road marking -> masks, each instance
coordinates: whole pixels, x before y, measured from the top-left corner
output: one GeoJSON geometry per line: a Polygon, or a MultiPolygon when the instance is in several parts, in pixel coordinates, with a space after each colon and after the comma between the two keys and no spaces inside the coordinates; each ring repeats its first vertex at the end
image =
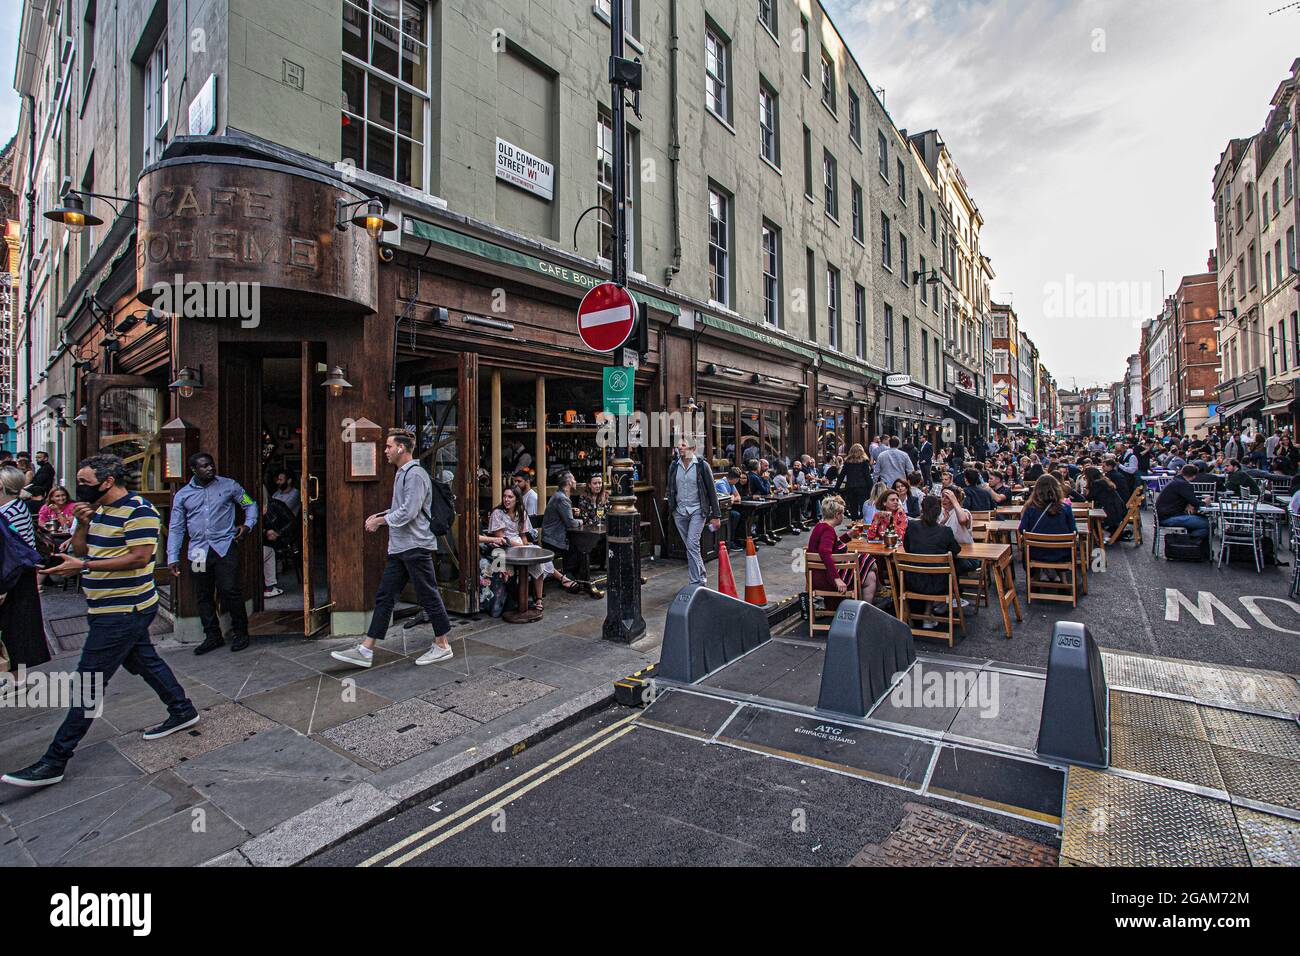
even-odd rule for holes
{"type": "Polygon", "coordinates": [[[520,783],[563,761],[592,742],[617,730],[636,718],[641,712],[637,712],[604,728],[534,768],[512,779],[495,790],[479,798],[431,825],[410,835],[358,864],[359,867],[369,867],[461,817],[520,783]]]}
{"type": "Polygon", "coordinates": [[[488,816],[492,815],[539,786],[572,767],[634,730],[635,726],[624,726],[616,732],[606,737],[563,764],[556,766],[547,773],[502,799],[495,804],[485,808],[454,827],[439,834],[415,849],[385,864],[386,867],[398,867],[425,853],[488,816]]]}
{"type": "Polygon", "coordinates": [[[1195,620],[1204,625],[1215,626],[1214,610],[1219,610],[1229,622],[1239,629],[1250,629],[1242,618],[1209,591],[1198,591],[1195,605],[1179,590],[1174,588],[1166,588],[1166,603],[1165,618],[1167,622],[1180,623],[1181,610],[1187,610],[1195,620]]]}

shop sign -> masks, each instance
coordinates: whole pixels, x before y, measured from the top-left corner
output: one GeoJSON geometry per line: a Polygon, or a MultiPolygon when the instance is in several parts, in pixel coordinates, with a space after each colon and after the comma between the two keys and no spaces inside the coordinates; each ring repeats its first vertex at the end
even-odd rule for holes
{"type": "Polygon", "coordinates": [[[496,177],[504,181],[549,201],[553,199],[554,165],[498,137],[496,141],[496,177]]]}
{"type": "Polygon", "coordinates": [[[900,373],[887,375],[884,380],[884,385],[889,388],[897,388],[904,387],[911,384],[911,379],[910,375],[900,373]]]}
{"type": "Polygon", "coordinates": [[[630,416],[633,412],[634,383],[635,379],[634,370],[621,366],[608,366],[603,369],[603,409],[606,414],[617,416],[630,416]]]}
{"type": "Polygon", "coordinates": [[[191,102],[188,113],[188,135],[196,136],[212,134],[216,127],[216,74],[212,73],[191,102]]]}

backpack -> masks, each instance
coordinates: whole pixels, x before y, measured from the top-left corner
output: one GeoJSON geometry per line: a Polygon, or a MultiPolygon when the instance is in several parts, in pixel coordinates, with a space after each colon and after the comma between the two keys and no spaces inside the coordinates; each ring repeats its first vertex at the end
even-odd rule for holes
{"type": "MultiPolygon", "coordinates": [[[[1230,546],[1227,550],[1227,561],[1231,564],[1240,563],[1255,567],[1255,558],[1247,546],[1230,546]]],[[[1260,539],[1261,562],[1262,566],[1277,566],[1277,561],[1275,544],[1272,538],[1266,536],[1260,539]]]]}
{"type": "Polygon", "coordinates": [[[1201,562],[1209,559],[1208,538],[1200,542],[1193,541],[1190,535],[1184,532],[1168,533],[1164,535],[1165,556],[1167,560],[1178,562],[1201,562]]]}
{"type": "Polygon", "coordinates": [[[430,519],[430,525],[432,532],[435,536],[442,536],[450,533],[456,514],[456,497],[448,483],[437,480],[432,480],[432,501],[430,519]]]}

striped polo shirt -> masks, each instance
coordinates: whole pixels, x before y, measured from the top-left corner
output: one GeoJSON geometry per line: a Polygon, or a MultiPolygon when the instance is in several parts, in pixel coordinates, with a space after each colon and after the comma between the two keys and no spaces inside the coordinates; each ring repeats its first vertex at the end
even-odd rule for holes
{"type": "Polygon", "coordinates": [[[82,587],[87,600],[89,614],[118,613],[147,609],[154,606],[158,600],[153,578],[155,562],[152,557],[145,567],[132,570],[94,571],[94,561],[126,555],[131,547],[145,545],[156,551],[160,534],[160,515],[153,505],[137,493],[128,493],[112,505],[100,506],[92,519],[87,538],[90,569],[82,574],[82,587]]]}

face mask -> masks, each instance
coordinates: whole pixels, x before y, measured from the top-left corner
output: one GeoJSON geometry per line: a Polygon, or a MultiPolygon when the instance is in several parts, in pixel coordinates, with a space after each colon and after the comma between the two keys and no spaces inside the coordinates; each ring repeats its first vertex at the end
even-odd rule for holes
{"type": "Polygon", "coordinates": [[[87,485],[78,483],[77,488],[77,500],[81,502],[90,503],[95,503],[106,493],[107,489],[100,488],[98,485],[87,485]]]}

